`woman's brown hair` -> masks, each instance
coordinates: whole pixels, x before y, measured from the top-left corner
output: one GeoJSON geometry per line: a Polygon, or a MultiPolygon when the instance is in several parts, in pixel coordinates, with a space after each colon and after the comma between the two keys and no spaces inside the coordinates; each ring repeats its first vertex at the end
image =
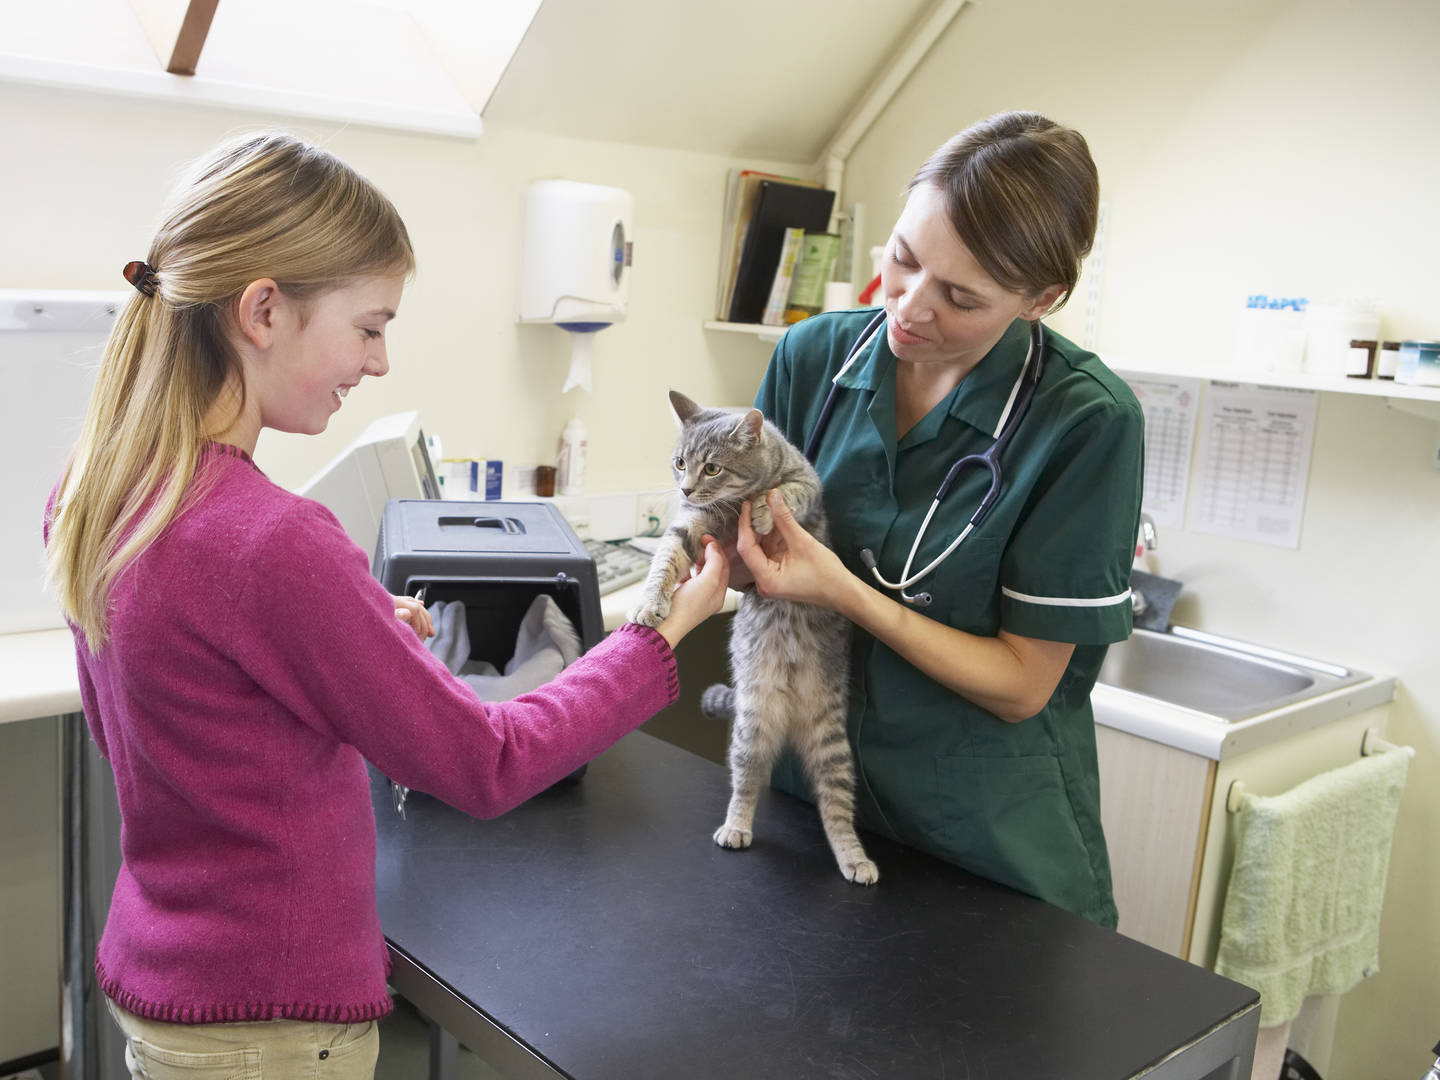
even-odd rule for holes
{"type": "Polygon", "coordinates": [[[1015,111],[999,114],[965,129],[936,150],[914,175],[907,190],[929,183],[943,193],[952,223],[961,240],[996,283],[1009,290],[1035,296],[1054,285],[1063,285],[1062,307],[1077,283],[1083,260],[1090,250],[1097,225],[1099,194],[1098,174],[1083,136],[1036,113],[1015,111]]]}

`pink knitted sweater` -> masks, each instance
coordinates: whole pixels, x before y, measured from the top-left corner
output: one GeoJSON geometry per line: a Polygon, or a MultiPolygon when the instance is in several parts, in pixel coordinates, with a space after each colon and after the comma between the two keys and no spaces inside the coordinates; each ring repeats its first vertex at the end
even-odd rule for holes
{"type": "Polygon", "coordinates": [[[92,734],[114,770],[122,816],[122,863],[95,965],[102,989],[125,1009],[156,1020],[189,1023],[287,1018],[349,1023],[388,1014],[387,957],[374,899],[375,830],[365,758],[398,782],[429,793],[477,817],[495,817],[565,776],[676,698],[674,654],[656,632],[627,623],[543,688],[504,704],[481,704],[396,617],[390,596],[369,574],[368,560],[325,507],[273,485],[241,450],[217,445],[207,449],[197,478],[203,493],[122,575],[113,593],[109,640],[95,657],[76,630],[80,690],[92,734]]]}

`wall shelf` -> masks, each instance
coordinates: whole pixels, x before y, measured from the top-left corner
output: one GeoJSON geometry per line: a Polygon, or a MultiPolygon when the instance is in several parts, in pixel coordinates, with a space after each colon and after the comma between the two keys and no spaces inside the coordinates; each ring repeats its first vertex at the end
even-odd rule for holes
{"type": "MultiPolygon", "coordinates": [[[[1324,376],[1300,373],[1254,372],[1230,369],[1217,369],[1202,371],[1106,362],[1117,373],[1138,376],[1188,378],[1225,381],[1386,398],[1397,408],[1440,421],[1440,387],[1417,386],[1386,379],[1356,379],[1340,376],[1324,376]]],[[[737,323],[711,320],[701,324],[705,330],[751,334],[766,342],[777,342],[788,328],[748,323],[737,323]]]]}
{"type": "Polygon", "coordinates": [[[1394,408],[1440,421],[1440,387],[1417,386],[1386,379],[1357,379],[1340,376],[1325,376],[1301,373],[1255,372],[1231,369],[1216,369],[1199,371],[1159,366],[1140,366],[1121,363],[1107,363],[1116,373],[1147,377],[1195,378],[1243,383],[1384,398],[1394,408]]]}
{"type": "Polygon", "coordinates": [[[707,321],[702,324],[704,329],[720,331],[752,334],[761,340],[773,343],[778,341],[788,327],[748,323],[737,323],[721,321],[707,321]]]}
{"type": "MultiPolygon", "coordinates": [[[[1185,370],[1160,366],[1143,367],[1121,364],[1110,364],[1111,368],[1119,374],[1158,378],[1188,378],[1233,382],[1381,398],[1387,407],[1421,417],[1440,426],[1440,387],[1418,386],[1387,379],[1357,379],[1340,376],[1324,376],[1301,373],[1254,372],[1229,369],[1219,369],[1203,371],[1185,370]]],[[[1440,441],[1438,441],[1430,461],[1440,470],[1440,441]]]]}

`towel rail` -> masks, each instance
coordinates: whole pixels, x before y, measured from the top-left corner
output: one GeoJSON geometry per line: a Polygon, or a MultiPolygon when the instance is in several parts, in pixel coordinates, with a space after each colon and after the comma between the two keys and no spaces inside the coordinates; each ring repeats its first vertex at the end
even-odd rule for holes
{"type": "MultiPolygon", "coordinates": [[[[1379,728],[1368,728],[1362,737],[1361,756],[1371,756],[1376,754],[1392,752],[1401,752],[1414,759],[1416,752],[1413,746],[1399,745],[1383,740],[1379,728]]],[[[1228,813],[1237,813],[1241,807],[1246,788],[1243,780],[1233,780],[1227,790],[1226,809],[1228,813]]]]}
{"type": "Polygon", "coordinates": [[[1402,752],[1413,759],[1416,753],[1415,748],[1407,745],[1403,746],[1388,742],[1381,737],[1382,732],[1377,728],[1369,728],[1365,732],[1362,742],[1361,752],[1363,756],[1370,756],[1375,754],[1391,752],[1402,752]]]}
{"type": "Polygon", "coordinates": [[[1240,810],[1246,787],[1243,781],[1237,779],[1231,783],[1227,792],[1226,807],[1227,812],[1233,814],[1240,810]]]}

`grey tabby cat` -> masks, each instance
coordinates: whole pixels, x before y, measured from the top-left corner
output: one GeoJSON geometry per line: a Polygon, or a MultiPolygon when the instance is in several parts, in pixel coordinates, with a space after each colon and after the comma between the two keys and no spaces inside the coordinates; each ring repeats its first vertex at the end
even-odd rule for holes
{"type": "MultiPolygon", "coordinates": [[[[849,624],[840,614],[798,602],[762,597],[753,589],[744,592],[732,625],[729,650],[734,687],[713,686],[704,693],[701,707],[710,715],[734,720],[729,755],[733,790],[725,823],[714,834],[715,843],[727,848],[749,847],[757,797],[784,745],[792,745],[810,777],[825,834],[845,878],[867,886],[878,881],[878,869],[867,856],[854,830],[854,769],[845,729],[849,655],[849,624]]],[[[680,509],[656,551],[640,599],[628,615],[632,621],[655,627],[668,615],[671,593],[692,565],[707,532],[721,542],[735,540],[741,502],[752,499],[752,524],[757,535],[768,535],[774,524],[764,493],[776,487],[800,524],[822,543],[830,543],[819,478],[807,460],[758,410],[732,411],[704,408],[673,390],[669,398],[681,430],[671,465],[682,497],[680,509]]]]}

